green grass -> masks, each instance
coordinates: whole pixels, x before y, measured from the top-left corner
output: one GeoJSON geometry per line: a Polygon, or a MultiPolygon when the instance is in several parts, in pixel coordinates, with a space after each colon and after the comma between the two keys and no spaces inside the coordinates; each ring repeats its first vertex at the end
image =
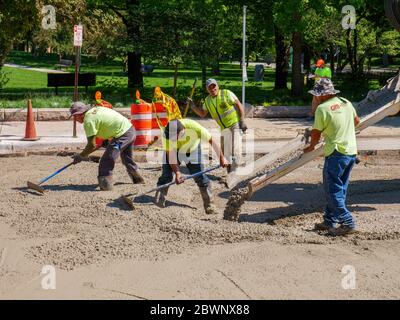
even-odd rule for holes
{"type": "MultiPolygon", "coordinates": [[[[69,107],[73,96],[73,88],[59,88],[59,95],[55,96],[55,88],[47,88],[47,77],[46,73],[4,67],[3,71],[7,73],[10,80],[0,92],[0,107],[11,108],[20,108],[26,106],[26,99],[32,99],[34,107],[69,107]]],[[[93,102],[95,90],[102,91],[104,99],[110,102],[117,107],[128,107],[134,100],[134,90],[127,88],[127,76],[123,73],[122,61],[118,59],[110,60],[101,63],[84,56],[82,60],[81,72],[95,72],[97,76],[97,85],[89,89],[88,94],[84,93],[84,88],[80,88],[80,99],[87,102],[93,102]]],[[[305,89],[303,97],[297,98],[292,97],[289,90],[274,90],[275,71],[271,69],[265,69],[264,81],[259,83],[251,81],[254,73],[254,67],[248,67],[248,74],[250,81],[246,82],[246,102],[257,105],[309,105],[312,97],[306,92],[312,88],[305,89]]],[[[172,94],[173,84],[173,70],[154,63],[155,71],[144,77],[144,88],[140,91],[144,100],[151,101],[152,91],[155,86],[160,86],[165,93],[172,94]]],[[[200,85],[201,73],[199,66],[193,66],[179,69],[178,82],[176,97],[178,103],[183,104],[190,92],[195,78],[199,79],[194,99],[199,101],[207,95],[200,85]]],[[[359,101],[367,94],[368,90],[380,88],[380,83],[375,80],[369,81],[365,79],[355,81],[347,76],[341,76],[334,79],[336,87],[341,90],[343,96],[353,101],[359,101]]],[[[207,76],[216,78],[219,82],[221,87],[231,89],[241,100],[242,83],[241,78],[242,72],[238,64],[220,63],[221,76],[213,76],[211,70],[207,70],[207,76]]],[[[35,57],[28,53],[13,51],[7,62],[35,67],[48,68],[52,69],[58,62],[58,57],[53,54],[46,55],[42,57],[35,57]]],[[[287,84],[290,90],[290,77],[287,84]]],[[[73,72],[73,66],[68,70],[73,72]]]]}

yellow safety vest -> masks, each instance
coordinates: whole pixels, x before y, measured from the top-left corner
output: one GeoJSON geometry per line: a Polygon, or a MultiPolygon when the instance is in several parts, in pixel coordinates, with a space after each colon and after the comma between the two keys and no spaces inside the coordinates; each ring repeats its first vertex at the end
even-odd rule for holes
{"type": "Polygon", "coordinates": [[[208,96],[205,100],[205,105],[212,118],[217,122],[221,129],[229,128],[231,127],[240,121],[239,116],[234,106],[228,103],[228,95],[227,90],[219,90],[217,97],[212,102],[211,96],[208,96]]]}

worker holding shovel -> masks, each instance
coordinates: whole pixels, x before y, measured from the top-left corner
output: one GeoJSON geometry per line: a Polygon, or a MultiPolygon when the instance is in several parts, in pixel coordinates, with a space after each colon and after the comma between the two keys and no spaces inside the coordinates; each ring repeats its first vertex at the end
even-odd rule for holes
{"type": "MultiPolygon", "coordinates": [[[[228,163],[224,156],[218,143],[213,140],[211,134],[203,127],[194,120],[185,119],[173,120],[168,123],[164,131],[163,143],[165,150],[162,168],[162,173],[157,183],[157,187],[167,184],[173,180],[173,172],[175,175],[175,180],[176,184],[182,184],[185,180],[179,169],[180,163],[184,161],[191,175],[204,171],[204,164],[201,146],[201,141],[206,141],[210,143],[217,156],[222,167],[227,167],[228,163]]],[[[207,175],[202,174],[194,178],[199,188],[206,214],[216,214],[217,211],[213,202],[213,197],[211,189],[211,183],[207,175]]],[[[156,192],[155,200],[156,206],[165,207],[166,196],[168,192],[168,187],[156,192]]]]}
{"type": "Polygon", "coordinates": [[[247,126],[245,122],[245,112],[242,105],[234,93],[229,90],[220,90],[217,81],[214,79],[207,79],[206,86],[209,95],[205,100],[202,108],[199,108],[194,105],[193,101],[190,101],[192,110],[201,117],[205,117],[208,113],[217,122],[221,130],[221,147],[223,152],[229,160],[228,172],[236,170],[239,166],[241,161],[242,143],[242,132],[245,133],[247,129],[247,126]]]}
{"type": "Polygon", "coordinates": [[[128,173],[134,184],[145,182],[139,173],[138,168],[132,157],[132,143],[134,142],[136,134],[131,122],[121,114],[111,109],[103,107],[93,107],[80,102],[74,102],[70,110],[71,114],[77,122],[82,123],[87,137],[87,144],[85,148],[81,153],[78,153],[73,157],[75,165],[80,162],[92,152],[96,149],[96,136],[105,140],[112,139],[106,148],[106,150],[100,160],[98,178],[98,182],[101,190],[107,191],[112,189],[113,184],[112,179],[112,175],[116,160],[120,154],[121,159],[126,168],[128,173]]]}

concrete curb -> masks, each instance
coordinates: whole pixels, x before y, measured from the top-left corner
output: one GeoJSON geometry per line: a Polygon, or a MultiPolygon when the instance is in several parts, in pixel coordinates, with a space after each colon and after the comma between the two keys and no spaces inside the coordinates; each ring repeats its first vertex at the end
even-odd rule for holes
{"type": "MultiPolygon", "coordinates": [[[[69,120],[70,114],[69,109],[65,108],[53,109],[55,108],[33,108],[34,118],[35,121],[64,121],[69,120]]],[[[2,109],[0,113],[0,121],[13,122],[26,121],[27,113],[27,109],[26,108],[22,109],[2,109]]],[[[114,110],[118,111],[129,119],[131,116],[131,112],[130,108],[114,108],[114,110]]]]}
{"type": "MultiPolygon", "coordinates": [[[[307,118],[310,110],[310,106],[272,106],[268,107],[260,106],[254,107],[251,105],[246,103],[245,109],[246,117],[253,118],[307,118]]],[[[64,121],[69,120],[69,109],[65,108],[53,109],[55,108],[34,108],[34,113],[35,121],[64,121]]],[[[0,121],[26,121],[26,116],[27,112],[26,109],[3,109],[0,113],[0,121]]],[[[113,108],[117,111],[129,119],[131,118],[131,112],[130,108],[113,108]]]]}
{"type": "Polygon", "coordinates": [[[311,110],[311,106],[271,106],[267,107],[261,106],[256,106],[252,112],[253,118],[307,118],[311,110]]]}

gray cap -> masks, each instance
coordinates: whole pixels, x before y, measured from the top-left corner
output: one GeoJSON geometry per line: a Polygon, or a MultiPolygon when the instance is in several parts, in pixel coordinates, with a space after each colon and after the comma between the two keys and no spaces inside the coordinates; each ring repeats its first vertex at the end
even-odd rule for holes
{"type": "Polygon", "coordinates": [[[77,102],[72,103],[70,110],[71,115],[70,117],[72,117],[72,116],[82,114],[89,110],[91,107],[91,105],[87,105],[82,102],[79,101],[77,102]]]}
{"type": "Polygon", "coordinates": [[[321,78],[321,79],[317,81],[313,89],[308,92],[314,96],[321,96],[334,95],[341,92],[339,90],[335,90],[334,87],[333,82],[328,78],[321,78]]]}
{"type": "Polygon", "coordinates": [[[218,85],[216,80],[212,78],[208,79],[206,82],[206,86],[207,88],[211,85],[213,84],[218,85]]]}

